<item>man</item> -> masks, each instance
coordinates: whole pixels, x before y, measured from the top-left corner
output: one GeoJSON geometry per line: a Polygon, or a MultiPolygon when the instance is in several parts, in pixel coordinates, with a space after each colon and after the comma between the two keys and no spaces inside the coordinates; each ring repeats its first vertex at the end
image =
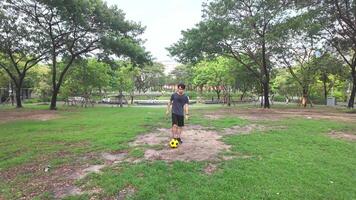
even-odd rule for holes
{"type": "Polygon", "coordinates": [[[172,138],[177,139],[180,144],[184,143],[183,142],[181,138],[182,130],[184,126],[184,117],[187,121],[189,117],[188,107],[189,101],[188,97],[184,94],[185,86],[184,84],[180,83],[179,85],[178,83],[178,88],[177,92],[172,94],[170,100],[168,104],[166,115],[168,115],[172,110],[172,138]]]}

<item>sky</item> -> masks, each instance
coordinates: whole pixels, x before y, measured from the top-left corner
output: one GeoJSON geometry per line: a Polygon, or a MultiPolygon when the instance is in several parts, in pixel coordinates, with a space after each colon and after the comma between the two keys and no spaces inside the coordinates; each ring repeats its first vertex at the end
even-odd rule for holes
{"type": "Polygon", "coordinates": [[[170,57],[168,52],[165,48],[170,46],[181,38],[181,31],[191,28],[201,20],[202,11],[202,3],[207,1],[205,0],[106,0],[109,6],[115,4],[126,13],[126,19],[139,22],[147,28],[141,38],[146,40],[144,45],[146,49],[151,52],[156,61],[166,65],[166,73],[172,70],[178,63],[171,57],[170,57]]]}

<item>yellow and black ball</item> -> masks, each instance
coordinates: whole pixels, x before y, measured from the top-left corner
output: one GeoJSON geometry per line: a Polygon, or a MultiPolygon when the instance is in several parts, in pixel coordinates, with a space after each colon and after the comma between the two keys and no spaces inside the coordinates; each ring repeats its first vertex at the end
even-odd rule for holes
{"type": "Polygon", "coordinates": [[[173,148],[177,148],[179,144],[178,140],[176,139],[172,139],[169,143],[170,147],[173,148]]]}

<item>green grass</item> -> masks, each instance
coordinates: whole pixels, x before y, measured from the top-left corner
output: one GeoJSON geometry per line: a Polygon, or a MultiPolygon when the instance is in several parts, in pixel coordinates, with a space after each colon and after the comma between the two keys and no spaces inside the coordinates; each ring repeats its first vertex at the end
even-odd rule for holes
{"type": "MultiPolygon", "coordinates": [[[[127,186],[134,186],[137,192],[128,199],[351,199],[356,199],[356,146],[355,142],[331,138],[326,134],[331,130],[356,132],[356,124],[309,119],[296,118],[277,121],[264,121],[260,123],[265,126],[282,126],[287,128],[267,130],[246,135],[232,135],[223,137],[223,141],[231,146],[232,153],[250,155],[250,158],[236,158],[232,160],[217,162],[218,171],[209,176],[203,171],[208,162],[176,162],[168,163],[161,161],[144,162],[136,164],[124,163],[105,168],[102,174],[92,174],[77,182],[78,186],[89,189],[100,187],[103,191],[96,199],[117,197],[119,192],[127,186]]],[[[155,127],[168,127],[170,123],[163,116],[164,108],[132,108],[110,108],[76,109],[71,112],[59,111],[61,118],[45,122],[35,121],[18,121],[4,124],[0,124],[0,169],[4,170],[34,162],[45,155],[53,166],[59,166],[74,161],[75,157],[88,153],[108,151],[128,150],[130,157],[142,157],[144,153],[143,147],[130,149],[128,142],[134,139],[136,135],[146,132],[155,127]],[[52,156],[59,152],[66,152],[73,156],[62,158],[52,156]]],[[[205,112],[211,112],[222,107],[202,107],[198,106],[191,109],[192,117],[188,124],[198,124],[220,129],[238,125],[242,126],[252,123],[234,116],[229,116],[215,120],[210,120],[203,117],[205,112]]],[[[17,188],[19,195],[13,193],[10,187],[16,187],[26,176],[19,178],[11,184],[0,181],[0,195],[10,199],[16,199],[21,193],[21,188],[17,188]]],[[[89,199],[90,195],[86,194],[80,196],[68,197],[65,199],[89,199]]],[[[37,199],[51,199],[51,194],[45,192],[37,199]]]]}
{"type": "Polygon", "coordinates": [[[134,165],[124,164],[118,167],[107,169],[103,175],[94,174],[81,182],[89,188],[98,186],[104,189],[104,197],[114,196],[127,185],[134,185],[138,191],[132,199],[356,199],[356,190],[354,186],[356,182],[356,156],[356,146],[353,142],[331,139],[324,134],[330,130],[342,130],[346,127],[356,128],[352,125],[333,123],[326,121],[296,119],[279,121],[279,124],[288,125],[288,129],[278,130],[272,130],[265,133],[258,133],[240,136],[236,135],[224,138],[225,142],[231,145],[234,152],[252,155],[251,159],[236,159],[219,163],[219,170],[211,176],[202,173],[206,162],[176,162],[169,164],[163,162],[145,163],[134,165]]]}
{"type": "Polygon", "coordinates": [[[194,124],[202,125],[202,126],[215,128],[218,129],[228,128],[234,126],[242,126],[248,124],[248,122],[247,120],[236,117],[231,117],[233,116],[227,117],[225,117],[213,120],[211,119],[205,118],[201,116],[195,116],[197,117],[192,117],[189,122],[189,123],[194,124]]]}
{"type": "Polygon", "coordinates": [[[5,169],[12,166],[19,165],[37,158],[43,154],[47,155],[62,151],[78,154],[94,151],[111,151],[125,149],[128,147],[128,141],[133,140],[136,135],[146,131],[162,122],[164,110],[149,109],[141,108],[96,108],[94,109],[79,109],[74,112],[60,112],[60,118],[55,120],[45,121],[20,121],[12,122],[0,125],[1,131],[0,135],[1,139],[0,143],[1,147],[0,156],[0,168],[5,169]]]}

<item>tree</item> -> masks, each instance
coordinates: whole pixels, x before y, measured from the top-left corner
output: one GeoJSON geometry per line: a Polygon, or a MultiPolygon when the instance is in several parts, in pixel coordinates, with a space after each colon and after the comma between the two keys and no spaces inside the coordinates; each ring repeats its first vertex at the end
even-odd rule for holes
{"type": "Polygon", "coordinates": [[[273,81],[272,85],[272,89],[277,92],[277,94],[284,96],[286,100],[286,103],[288,103],[291,98],[292,97],[297,96],[299,92],[298,86],[299,86],[295,79],[292,76],[288,70],[289,69],[280,69],[277,74],[273,81]]]}
{"type": "Polygon", "coordinates": [[[39,95],[42,101],[47,101],[51,100],[49,99],[51,95],[51,83],[50,78],[51,74],[50,67],[46,65],[42,65],[40,64],[30,70],[29,71],[29,75],[28,73],[27,79],[31,79],[32,85],[33,83],[34,92],[39,95]]]}
{"type": "Polygon", "coordinates": [[[16,108],[22,108],[21,91],[27,72],[41,61],[44,60],[48,51],[45,49],[41,49],[42,41],[38,39],[40,33],[33,24],[29,24],[24,13],[22,13],[4,1],[1,1],[0,8],[0,68],[4,69],[11,79],[16,89],[16,108]]]}
{"type": "Polygon", "coordinates": [[[0,103],[1,103],[6,100],[7,100],[7,98],[11,95],[8,92],[8,90],[10,79],[4,70],[0,68],[0,103]]]}
{"type": "Polygon", "coordinates": [[[311,8],[316,11],[314,17],[318,19],[318,23],[323,25],[323,30],[320,32],[324,34],[324,38],[328,43],[336,52],[339,57],[349,66],[352,87],[348,104],[348,108],[354,108],[355,97],[356,91],[356,14],[355,10],[356,6],[354,1],[325,0],[323,1],[312,1],[304,6],[311,8]]]}
{"type": "Polygon", "coordinates": [[[303,30],[296,30],[288,33],[288,40],[283,42],[283,47],[279,46],[278,51],[278,57],[282,62],[282,66],[286,67],[301,89],[302,98],[301,99],[301,105],[306,107],[308,100],[312,106],[312,103],[309,98],[310,86],[314,83],[317,76],[317,69],[316,62],[313,61],[316,59],[316,51],[315,44],[318,42],[315,42],[316,39],[314,35],[308,32],[304,32],[303,30]]]}
{"type": "Polygon", "coordinates": [[[318,69],[317,74],[318,72],[319,79],[322,83],[323,87],[323,93],[325,104],[327,103],[327,98],[330,91],[334,86],[336,81],[336,78],[341,79],[345,77],[346,71],[346,70],[341,61],[333,56],[332,54],[328,53],[324,53],[324,54],[319,57],[319,58],[315,59],[315,65],[316,65],[318,69]]]}
{"type": "Polygon", "coordinates": [[[233,68],[231,74],[234,78],[235,81],[233,85],[233,89],[237,90],[241,92],[240,101],[242,101],[248,91],[252,91],[252,90],[257,88],[259,83],[259,82],[250,71],[246,70],[246,68],[242,65],[239,63],[235,61],[234,67],[233,68]]]}
{"type": "Polygon", "coordinates": [[[52,95],[50,109],[56,109],[56,101],[60,88],[69,69],[77,58],[95,52],[99,52],[103,54],[112,55],[119,57],[127,57],[138,63],[148,62],[149,56],[141,46],[141,41],[136,37],[144,31],[141,25],[126,20],[123,12],[116,7],[108,7],[102,0],[87,0],[81,1],[77,0],[71,1],[62,0],[58,1],[20,0],[13,1],[9,0],[11,6],[27,15],[29,23],[33,23],[38,30],[42,32],[40,39],[45,42],[45,45],[41,45],[42,49],[50,49],[49,60],[51,64],[52,80],[52,95]],[[58,63],[64,63],[64,66],[60,71],[58,63]]]}
{"type": "Polygon", "coordinates": [[[135,84],[137,90],[144,93],[148,91],[147,90],[151,89],[156,90],[162,90],[164,83],[165,83],[164,66],[163,64],[154,62],[154,63],[144,65],[139,71],[140,72],[136,73],[135,84]]]}
{"type": "Polygon", "coordinates": [[[232,57],[253,74],[263,87],[264,99],[264,107],[269,109],[269,95],[270,73],[273,66],[270,58],[273,53],[274,45],[279,38],[278,26],[289,18],[288,11],[289,1],[279,0],[260,0],[256,1],[244,0],[215,0],[205,7],[204,14],[204,20],[193,29],[183,32],[183,38],[169,48],[171,55],[177,56],[181,62],[191,61],[193,62],[207,54],[214,55],[218,54],[232,57]],[[245,57],[248,57],[251,62],[246,62],[245,57]]]}
{"type": "Polygon", "coordinates": [[[79,95],[83,97],[87,100],[91,99],[93,94],[98,91],[101,93],[101,90],[106,88],[109,86],[109,82],[110,78],[109,73],[110,68],[108,64],[99,61],[93,58],[78,61],[73,65],[75,65],[71,70],[63,85],[63,90],[69,96],[79,95]]]}
{"type": "Polygon", "coordinates": [[[132,77],[138,72],[136,71],[135,71],[132,65],[127,65],[125,66],[120,66],[115,73],[115,78],[114,76],[113,83],[114,83],[113,88],[118,89],[119,91],[119,96],[118,94],[120,107],[123,107],[123,92],[132,92],[134,89],[134,82],[132,77]]]}
{"type": "Polygon", "coordinates": [[[173,79],[169,80],[174,84],[179,83],[184,83],[187,87],[187,89],[191,89],[191,87],[193,84],[193,65],[178,65],[170,72],[170,76],[171,75],[173,79]]]}
{"type": "Polygon", "coordinates": [[[231,73],[233,69],[234,65],[233,61],[230,58],[219,57],[213,60],[205,60],[201,61],[194,66],[194,77],[193,82],[198,86],[202,86],[206,85],[212,87],[214,91],[215,91],[217,95],[217,99],[220,100],[220,95],[223,90],[227,102],[230,106],[230,94],[232,86],[235,80],[231,73]]]}

